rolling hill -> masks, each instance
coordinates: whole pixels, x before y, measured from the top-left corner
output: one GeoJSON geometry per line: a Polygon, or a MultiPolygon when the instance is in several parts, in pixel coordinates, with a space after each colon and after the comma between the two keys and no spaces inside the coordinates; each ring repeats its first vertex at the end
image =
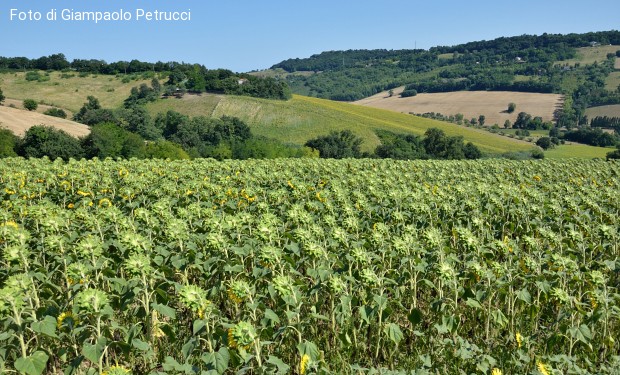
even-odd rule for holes
{"type": "Polygon", "coordinates": [[[255,134],[277,139],[284,142],[302,144],[309,139],[335,131],[348,129],[364,139],[362,147],[365,151],[372,151],[380,142],[374,132],[375,128],[401,133],[421,135],[428,129],[433,127],[442,129],[450,136],[458,135],[475,144],[487,153],[500,153],[512,151],[523,151],[532,149],[532,144],[495,135],[479,130],[391,111],[296,95],[290,101],[278,101],[236,96],[222,96],[202,94],[201,96],[187,95],[180,99],[167,99],[148,104],[147,108],[153,115],[172,109],[191,116],[202,115],[239,117],[250,125],[255,134]]]}
{"type": "Polygon", "coordinates": [[[519,112],[524,111],[534,116],[540,116],[545,121],[554,121],[554,111],[562,108],[563,96],[555,94],[547,94],[512,92],[464,91],[441,93],[420,94],[410,97],[400,97],[403,87],[394,90],[392,97],[388,92],[383,92],[368,98],[353,102],[360,105],[406,113],[414,113],[421,114],[429,112],[440,113],[444,115],[455,115],[459,113],[463,114],[465,119],[477,118],[481,115],[485,116],[487,125],[497,124],[501,127],[507,119],[513,124],[519,112]],[[512,102],[516,104],[517,108],[512,114],[506,113],[507,105],[512,102]]]}

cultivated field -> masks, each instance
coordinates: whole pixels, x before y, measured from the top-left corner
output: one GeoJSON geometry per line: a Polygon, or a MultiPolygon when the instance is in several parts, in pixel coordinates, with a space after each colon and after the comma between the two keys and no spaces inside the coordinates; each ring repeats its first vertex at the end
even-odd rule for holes
{"type": "Polygon", "coordinates": [[[592,107],[587,109],[586,114],[589,119],[599,116],[620,117],[620,105],[609,105],[605,106],[592,107]]]}
{"type": "Polygon", "coordinates": [[[555,109],[561,108],[563,99],[562,95],[532,93],[510,92],[467,91],[443,93],[422,94],[412,97],[402,98],[398,95],[404,88],[394,89],[394,96],[389,97],[388,92],[383,92],[368,98],[355,102],[355,104],[405,113],[413,112],[418,113],[434,112],[449,115],[463,114],[466,120],[482,115],[486,116],[486,125],[496,124],[503,126],[505,120],[515,121],[519,112],[526,112],[534,116],[540,116],[546,121],[552,121],[555,109]],[[517,105],[515,112],[510,115],[506,111],[508,104],[512,102],[517,105]]]}
{"type": "Polygon", "coordinates": [[[75,137],[80,137],[88,135],[90,131],[88,126],[64,119],[48,116],[41,113],[28,111],[23,109],[13,108],[5,106],[0,106],[0,127],[8,129],[18,136],[23,136],[25,132],[31,127],[35,125],[47,125],[62,130],[75,137]]]}
{"type": "Polygon", "coordinates": [[[615,54],[620,49],[620,45],[608,45],[604,46],[590,47],[577,48],[577,58],[556,62],[556,64],[561,65],[569,64],[569,66],[574,66],[577,62],[581,65],[587,65],[606,60],[607,54],[611,53],[615,54]]]}
{"type": "Polygon", "coordinates": [[[3,201],[0,219],[0,373],[93,375],[236,374],[387,374],[548,374],[617,375],[620,367],[620,295],[620,231],[620,163],[588,160],[518,162],[505,160],[455,161],[333,160],[306,159],[226,161],[201,160],[177,162],[154,160],[55,162],[37,159],[5,159],[0,165],[3,201]]]}

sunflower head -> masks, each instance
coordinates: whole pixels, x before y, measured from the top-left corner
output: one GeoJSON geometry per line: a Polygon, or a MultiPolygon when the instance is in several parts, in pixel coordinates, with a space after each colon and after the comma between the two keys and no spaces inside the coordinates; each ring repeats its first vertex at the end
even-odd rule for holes
{"type": "Polygon", "coordinates": [[[228,339],[229,347],[234,348],[242,348],[246,350],[250,348],[257,336],[256,332],[254,328],[249,322],[242,321],[231,327],[228,331],[228,339]]]}

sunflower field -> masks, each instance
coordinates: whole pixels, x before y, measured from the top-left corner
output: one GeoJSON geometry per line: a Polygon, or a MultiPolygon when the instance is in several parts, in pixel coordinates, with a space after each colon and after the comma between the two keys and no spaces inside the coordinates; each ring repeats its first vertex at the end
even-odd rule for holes
{"type": "Polygon", "coordinates": [[[0,374],[475,374],[617,374],[620,364],[620,163],[597,160],[541,161],[410,161],[370,160],[182,161],[130,160],[52,161],[45,159],[2,159],[0,173],[0,374]]]}

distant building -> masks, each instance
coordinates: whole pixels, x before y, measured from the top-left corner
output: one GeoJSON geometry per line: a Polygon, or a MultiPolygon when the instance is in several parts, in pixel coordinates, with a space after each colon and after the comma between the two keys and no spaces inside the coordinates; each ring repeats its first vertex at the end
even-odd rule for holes
{"type": "Polygon", "coordinates": [[[238,85],[242,85],[248,82],[248,79],[244,78],[242,78],[238,80],[238,85]]]}

